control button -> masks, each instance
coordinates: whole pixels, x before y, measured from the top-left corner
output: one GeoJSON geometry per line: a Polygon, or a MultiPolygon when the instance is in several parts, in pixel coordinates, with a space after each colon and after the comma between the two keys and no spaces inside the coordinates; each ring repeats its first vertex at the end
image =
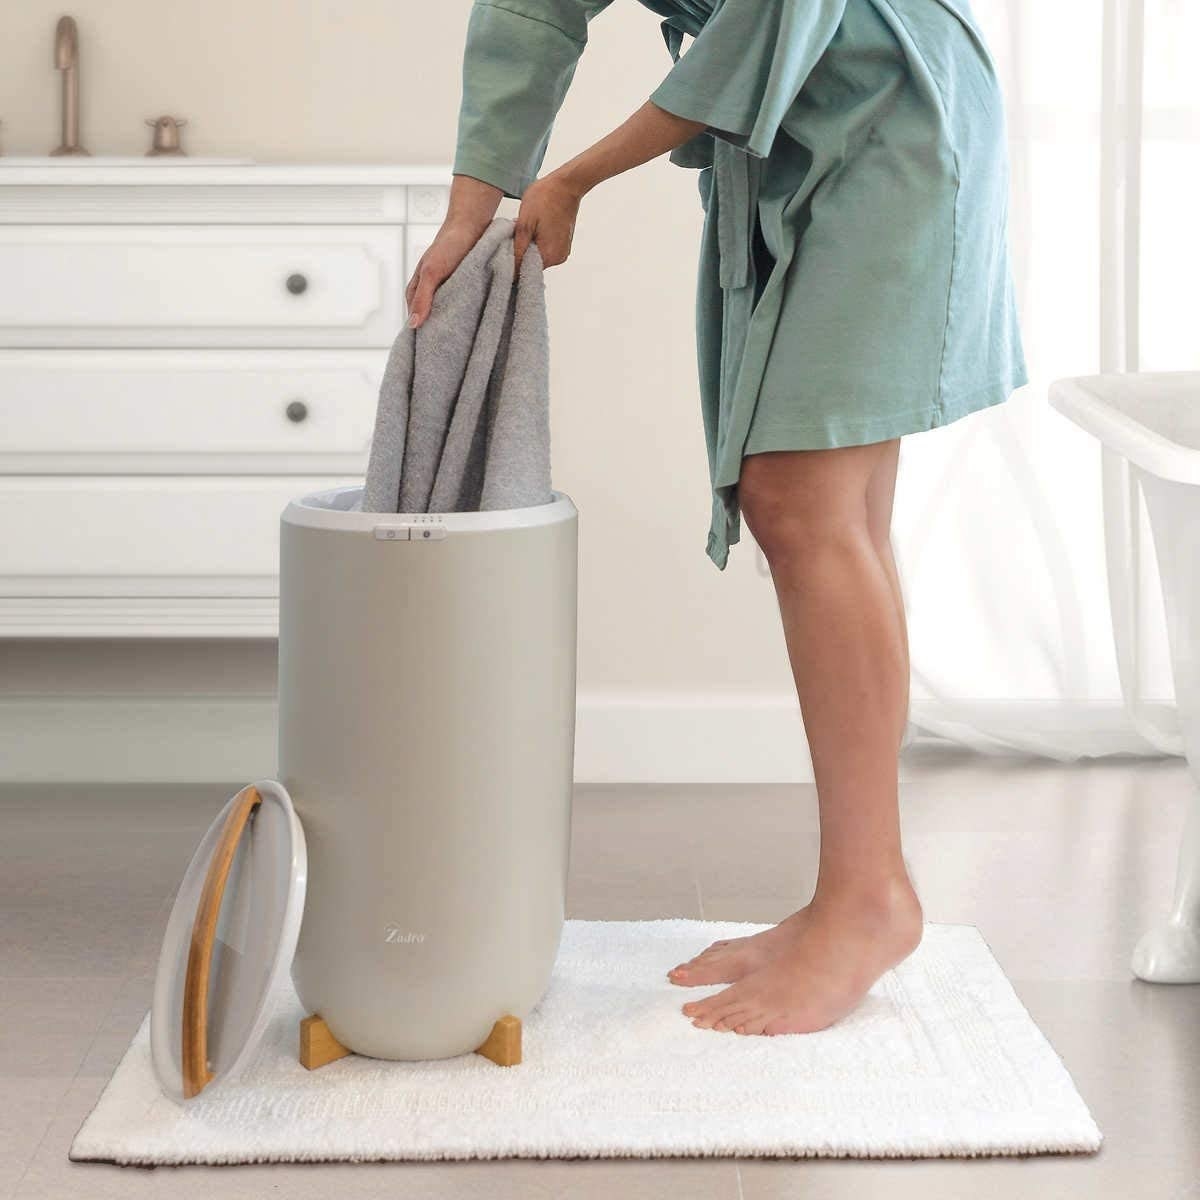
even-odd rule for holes
{"type": "Polygon", "coordinates": [[[397,540],[409,540],[410,532],[408,527],[384,526],[379,526],[374,528],[374,537],[378,540],[386,540],[390,541],[397,540]]]}
{"type": "Polygon", "coordinates": [[[437,540],[446,538],[446,530],[444,526],[438,525],[429,525],[425,526],[414,526],[411,530],[411,540],[437,540]]]}

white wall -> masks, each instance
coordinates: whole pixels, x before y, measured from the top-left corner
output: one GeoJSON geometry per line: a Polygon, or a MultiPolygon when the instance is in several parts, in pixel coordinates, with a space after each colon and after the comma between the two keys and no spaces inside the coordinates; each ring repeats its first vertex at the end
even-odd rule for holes
{"type": "MultiPolygon", "coordinates": [[[[600,187],[584,201],[571,260],[548,274],[552,334],[554,478],[581,510],[580,693],[638,700],[665,693],[707,703],[730,693],[766,693],[794,703],[774,595],[747,530],[722,575],[704,555],[710,498],[695,375],[692,294],[701,215],[694,174],[661,160],[600,187]]],[[[469,0],[419,4],[409,0],[193,0],[166,5],[150,0],[28,0],[5,5],[0,60],[0,143],[5,153],[44,153],[57,143],[59,75],[51,67],[54,23],[67,10],[80,25],[82,137],[93,154],[142,153],[150,136],[143,119],[166,113],[189,119],[184,145],[196,155],[247,155],[261,161],[450,162],[459,95],[460,56],[469,0]]],[[[1,645],[0,696],[58,691],[223,690],[270,692],[274,678],[273,645],[77,644],[1,645]]],[[[670,62],[654,15],[631,2],[617,3],[598,18],[546,159],[547,169],[571,156],[632,113],[666,72],[670,62]]]]}

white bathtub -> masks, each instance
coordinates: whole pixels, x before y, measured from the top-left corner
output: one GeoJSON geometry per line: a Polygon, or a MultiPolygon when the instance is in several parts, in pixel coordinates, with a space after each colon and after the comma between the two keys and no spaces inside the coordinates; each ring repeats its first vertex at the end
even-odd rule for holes
{"type": "Polygon", "coordinates": [[[1154,982],[1200,982],[1200,371],[1098,375],[1056,380],[1049,389],[1050,404],[1099,440],[1103,449],[1103,494],[1109,588],[1120,677],[1126,705],[1134,725],[1157,749],[1186,755],[1198,785],[1184,828],[1173,909],[1165,922],[1143,935],[1134,951],[1131,967],[1136,976],[1154,982]],[[1152,529],[1165,611],[1178,714],[1170,719],[1142,702],[1137,689],[1137,493],[1143,495],[1152,529]]]}

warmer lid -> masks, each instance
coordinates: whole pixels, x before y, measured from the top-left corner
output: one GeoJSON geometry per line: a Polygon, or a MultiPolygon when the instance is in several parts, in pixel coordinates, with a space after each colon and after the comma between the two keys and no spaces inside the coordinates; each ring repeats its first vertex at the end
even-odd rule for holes
{"type": "Polygon", "coordinates": [[[300,929],[306,886],[306,852],[304,835],[287,791],[276,781],[266,780],[247,786],[229,800],[201,840],[182,881],[168,921],[158,963],[149,1025],[154,1067],[165,1093],[186,1101],[222,1078],[235,1074],[251,1056],[271,1016],[270,1001],[276,987],[290,967],[300,929]]]}

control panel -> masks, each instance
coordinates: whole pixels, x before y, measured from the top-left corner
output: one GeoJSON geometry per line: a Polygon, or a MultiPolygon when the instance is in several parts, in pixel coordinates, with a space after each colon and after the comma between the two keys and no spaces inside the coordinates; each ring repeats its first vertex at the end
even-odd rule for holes
{"type": "Polygon", "coordinates": [[[447,533],[445,523],[437,516],[416,514],[410,518],[406,518],[403,524],[375,526],[374,536],[377,540],[398,541],[430,541],[444,539],[447,533]]]}

